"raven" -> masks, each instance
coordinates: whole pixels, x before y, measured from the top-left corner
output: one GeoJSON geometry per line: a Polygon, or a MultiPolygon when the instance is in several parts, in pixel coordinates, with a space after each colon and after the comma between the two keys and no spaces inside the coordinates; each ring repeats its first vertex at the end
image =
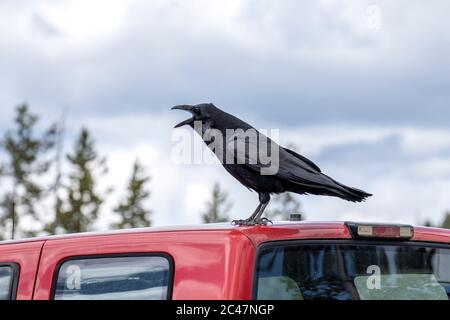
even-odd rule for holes
{"type": "Polygon", "coordinates": [[[361,190],[343,185],[321,172],[321,170],[315,163],[294,151],[280,146],[247,123],[228,113],[221,110],[211,103],[203,103],[195,105],[178,105],[171,108],[190,112],[192,117],[177,124],[175,128],[188,125],[199,133],[209,148],[214,151],[220,162],[227,171],[242,184],[248,188],[257,192],[259,196],[259,204],[250,217],[244,220],[234,220],[234,224],[242,225],[265,224],[271,221],[261,216],[270,200],[270,195],[285,192],[291,192],[302,194],[324,195],[337,197],[354,202],[360,202],[372,195],[361,190]]]}

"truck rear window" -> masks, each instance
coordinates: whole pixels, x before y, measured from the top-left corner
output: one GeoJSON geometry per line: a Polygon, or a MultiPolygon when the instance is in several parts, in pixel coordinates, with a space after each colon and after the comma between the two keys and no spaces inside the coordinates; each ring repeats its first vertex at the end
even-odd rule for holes
{"type": "Polygon", "coordinates": [[[59,267],[56,280],[54,294],[54,299],[63,300],[164,300],[169,298],[172,269],[172,265],[168,256],[162,255],[154,255],[150,256],[132,256],[102,257],[92,257],[76,259],[71,259],[62,263],[59,267]]]}
{"type": "Polygon", "coordinates": [[[393,299],[448,300],[450,293],[450,247],[422,244],[385,243],[345,241],[315,243],[295,242],[289,241],[263,245],[259,250],[256,267],[255,299],[314,300],[326,299],[345,300],[384,300],[393,299]]]}

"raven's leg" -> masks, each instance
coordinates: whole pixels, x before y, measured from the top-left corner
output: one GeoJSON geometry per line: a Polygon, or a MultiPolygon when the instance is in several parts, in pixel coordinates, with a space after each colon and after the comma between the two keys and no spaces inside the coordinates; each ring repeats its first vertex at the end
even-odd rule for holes
{"type": "Polygon", "coordinates": [[[261,206],[258,212],[253,218],[253,223],[258,224],[266,224],[267,222],[271,222],[269,219],[265,218],[261,218],[261,216],[269,203],[270,199],[270,194],[268,193],[260,193],[259,196],[259,198],[261,206]]]}
{"type": "Polygon", "coordinates": [[[266,193],[259,193],[259,200],[260,202],[256,209],[249,218],[248,218],[244,220],[233,220],[232,223],[234,225],[247,225],[262,224],[266,224],[267,222],[271,222],[271,221],[265,218],[260,219],[260,217],[264,211],[270,200],[270,194],[266,193]]]}
{"type": "Polygon", "coordinates": [[[250,217],[246,219],[242,220],[243,219],[237,220],[233,220],[232,223],[234,225],[248,225],[253,224],[253,221],[255,217],[259,212],[261,207],[264,204],[260,203],[259,203],[257,207],[250,217]]]}

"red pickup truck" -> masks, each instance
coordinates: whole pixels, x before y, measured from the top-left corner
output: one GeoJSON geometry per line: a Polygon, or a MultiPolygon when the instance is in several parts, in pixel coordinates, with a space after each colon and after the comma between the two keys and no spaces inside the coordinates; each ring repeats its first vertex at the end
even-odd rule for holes
{"type": "Polygon", "coordinates": [[[448,300],[450,292],[450,230],[434,228],[342,222],[287,222],[264,226],[236,226],[218,224],[184,227],[136,229],[102,233],[88,233],[0,242],[0,299],[236,299],[279,299],[302,300],[327,299],[421,299],[448,300]]]}

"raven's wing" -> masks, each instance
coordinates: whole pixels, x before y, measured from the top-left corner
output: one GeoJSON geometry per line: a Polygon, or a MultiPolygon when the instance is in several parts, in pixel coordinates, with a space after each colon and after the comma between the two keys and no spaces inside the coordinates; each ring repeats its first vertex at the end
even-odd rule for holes
{"type": "Polygon", "coordinates": [[[325,174],[321,173],[320,168],[308,159],[290,150],[281,147],[269,138],[258,132],[257,135],[248,135],[236,134],[227,138],[226,142],[225,151],[228,157],[232,154],[236,163],[244,165],[260,175],[264,175],[263,170],[271,166],[277,167],[277,170],[272,174],[276,177],[292,185],[295,192],[337,196],[350,201],[361,201],[370,195],[364,191],[346,186],[336,181],[325,174]],[[262,162],[258,155],[267,155],[270,147],[272,151],[269,158],[270,163],[262,162]],[[267,150],[260,150],[261,144],[265,140],[268,146],[267,150]]]}
{"type": "Polygon", "coordinates": [[[287,148],[282,148],[286,151],[290,153],[301,160],[305,162],[313,168],[319,172],[321,172],[321,170],[315,163],[303,156],[294,151],[287,148]]]}
{"type": "Polygon", "coordinates": [[[259,132],[256,134],[244,134],[241,132],[227,137],[226,144],[226,152],[229,158],[234,159],[237,164],[242,164],[247,166],[260,174],[262,169],[266,169],[272,165],[278,166],[278,171],[275,175],[281,178],[288,179],[310,179],[313,181],[320,182],[314,177],[321,173],[320,168],[308,159],[288,149],[281,147],[275,142],[259,132]]]}

